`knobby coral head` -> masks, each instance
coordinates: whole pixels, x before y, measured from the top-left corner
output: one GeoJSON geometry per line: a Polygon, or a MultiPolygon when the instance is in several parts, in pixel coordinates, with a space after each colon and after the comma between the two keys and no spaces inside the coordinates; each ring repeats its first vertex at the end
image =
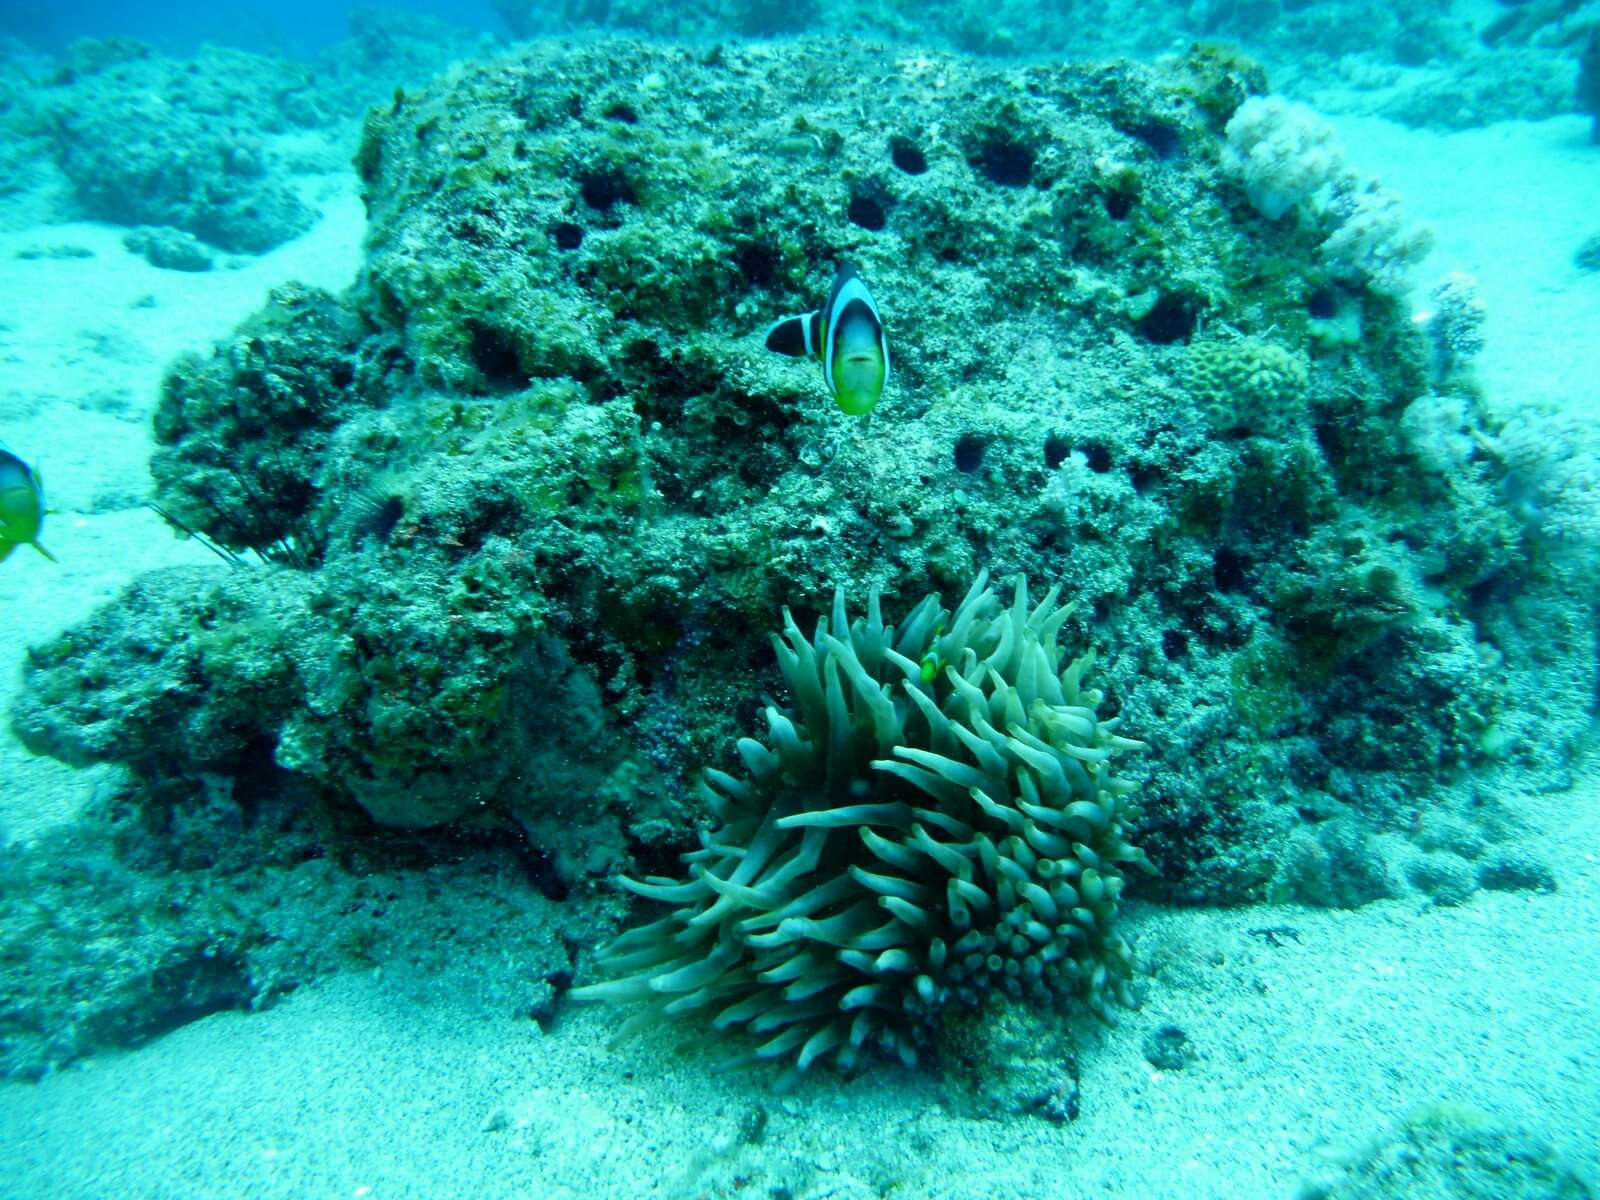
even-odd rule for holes
{"type": "Polygon", "coordinates": [[[1100,692],[1082,685],[1092,655],[1063,662],[1057,636],[1072,606],[1058,606],[1059,586],[1032,608],[1020,578],[1009,609],[997,600],[984,572],[952,615],[930,594],[897,626],[885,625],[874,593],[865,619],[848,620],[842,589],[808,641],[785,609],[783,635],[772,638],[789,692],[788,708],[767,707],[768,737],[740,739],[741,775],[708,769],[701,789],[719,823],[685,859],[689,879],[620,880],[634,894],[673,906],[665,916],[622,935],[598,954],[599,967],[616,978],[574,989],[575,998],[645,1003],[625,1031],[668,1016],[693,1016],[718,1032],[753,1034],[745,1060],[792,1058],[799,1070],[828,1055],[845,1070],[874,1048],[914,1065],[946,1003],[976,1004],[995,991],[1042,1005],[1078,998],[1110,1022],[1114,1003],[1129,1004],[1130,949],[1114,929],[1125,864],[1151,865],[1125,838],[1133,784],[1110,773],[1113,753],[1143,744],[1116,735],[1117,720],[1099,720],[1100,692]]]}

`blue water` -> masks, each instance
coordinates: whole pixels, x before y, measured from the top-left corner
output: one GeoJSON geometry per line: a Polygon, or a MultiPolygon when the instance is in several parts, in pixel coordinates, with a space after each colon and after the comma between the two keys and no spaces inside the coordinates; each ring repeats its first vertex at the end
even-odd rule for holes
{"type": "MultiPolygon", "coordinates": [[[[78,37],[128,36],[147,40],[174,54],[190,53],[200,42],[211,41],[248,48],[269,47],[306,55],[328,47],[345,34],[350,11],[371,6],[354,3],[320,3],[315,0],[286,0],[282,3],[198,5],[180,0],[159,0],[131,5],[110,0],[61,0],[32,4],[22,0],[10,0],[0,8],[0,30],[14,30],[46,46],[58,47],[78,37]]],[[[402,0],[382,6],[387,10],[435,16],[469,29],[500,32],[505,29],[488,0],[463,0],[453,3],[402,0]]]]}

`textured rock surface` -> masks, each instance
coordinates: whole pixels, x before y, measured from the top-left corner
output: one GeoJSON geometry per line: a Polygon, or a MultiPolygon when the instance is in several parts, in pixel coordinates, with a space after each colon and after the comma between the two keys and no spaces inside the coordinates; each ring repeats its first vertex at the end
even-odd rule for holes
{"type": "Polygon", "coordinates": [[[1574,3],[1529,4],[1464,13],[1440,4],[1397,6],[1373,0],[1320,0],[1316,4],[1260,0],[1214,0],[1193,4],[1151,5],[1132,0],[1081,0],[1049,6],[1025,0],[946,0],[930,5],[911,0],[810,0],[780,4],[767,0],[693,0],[668,6],[635,0],[573,0],[536,9],[525,0],[508,0],[497,6],[517,37],[603,27],[702,40],[846,31],[903,45],[912,43],[1001,58],[1039,54],[1083,60],[1128,55],[1146,59],[1181,52],[1200,41],[1236,45],[1267,63],[1281,87],[1328,110],[1375,110],[1402,122],[1450,130],[1510,119],[1540,119],[1571,110],[1578,55],[1592,27],[1592,8],[1574,3]]]}
{"type": "Polygon", "coordinates": [[[180,232],[224,251],[253,254],[271,249],[309,229],[317,216],[297,177],[345,169],[354,124],[369,103],[390,100],[397,86],[426,81],[457,58],[491,51],[491,40],[425,16],[366,8],[350,13],[348,36],[310,62],[204,44],[191,57],[175,59],[129,37],[81,38],[55,60],[0,36],[0,198],[14,192],[38,191],[43,209],[56,219],[89,219],[156,228],[138,231],[145,244],[167,252],[162,266],[197,262],[196,247],[183,247],[180,232]]]}
{"type": "Polygon", "coordinates": [[[91,1055],[141,1042],[219,1010],[264,1008],[295,989],[334,972],[383,969],[387,986],[421,1004],[465,955],[479,963],[471,989],[488,1013],[538,1015],[570,974],[569,945],[596,919],[595,902],[578,897],[562,905],[529,887],[526,866],[504,848],[443,843],[384,847],[365,829],[295,790],[271,787],[270,771],[241,777],[122,785],[109,791],[79,826],[64,827],[31,846],[10,845],[0,867],[0,967],[5,973],[5,1003],[0,1009],[0,1077],[37,1078],[91,1055]]]}
{"type": "Polygon", "coordinates": [[[103,41],[78,44],[39,101],[52,125],[55,157],[87,217],[116,223],[176,227],[226,251],[257,253],[302,233],[312,225],[313,213],[288,186],[274,178],[276,159],[262,137],[326,119],[311,102],[309,71],[282,61],[208,46],[192,71],[138,43],[103,41]]]}
{"type": "Polygon", "coordinates": [[[1416,1110],[1358,1154],[1342,1170],[1306,1183],[1299,1194],[1306,1200],[1385,1200],[1392,1197],[1442,1200],[1588,1200],[1596,1193],[1588,1182],[1566,1165],[1537,1131],[1506,1123],[1468,1106],[1441,1103],[1416,1110]]]}
{"type": "MultiPolygon", "coordinates": [[[[687,786],[752,721],[754,696],[777,683],[763,635],[782,603],[806,623],[841,583],[854,604],[873,587],[896,609],[933,587],[956,593],[979,569],[1065,583],[1080,602],[1062,636],[1101,651],[1108,705],[1152,745],[1141,839],[1178,895],[1215,901],[1265,895],[1288,837],[1309,823],[1307,855],[1362,864],[1355,872],[1306,866],[1328,903],[1352,903],[1387,890],[1362,831],[1406,821],[1432,782],[1486,758],[1558,774],[1594,689],[1594,661],[1525,645],[1529,613],[1592,646],[1593,605],[1571,592],[1505,503],[1503,463],[1469,450],[1449,482],[1422,466],[1398,418],[1430,386],[1428,349],[1395,300],[1327,275],[1314,232],[1263,218],[1219,168],[1222,125],[1261,76],[1247,61],[1206,50],[1170,67],[983,66],[930,54],[806,42],[690,51],[625,42],[526,48],[373,110],[358,160],[372,217],[367,272],[354,295],[278,300],[209,362],[179,366],[162,411],[161,501],[217,541],[279,559],[215,581],[247,624],[268,592],[304,600],[253,721],[276,761],[388,824],[521,826],[572,877],[679,847],[698,806],[687,786]],[[767,355],[758,336],[773,317],[813,306],[840,258],[859,266],[884,310],[897,375],[869,422],[844,419],[822,393],[816,368],[767,355]],[[1228,344],[1228,330],[1281,348],[1295,413],[1268,428],[1221,427],[1192,389],[1194,345],[1228,344]],[[1361,339],[1323,339],[1318,323],[1354,311],[1361,339]]],[[[182,771],[194,766],[105,701],[120,669],[71,638],[38,654],[18,724],[36,745],[67,748],[107,722],[96,748],[63,751],[182,771]]],[[[197,635],[151,622],[155,651],[197,635]]],[[[224,687],[201,704],[235,705],[224,687]]]]}

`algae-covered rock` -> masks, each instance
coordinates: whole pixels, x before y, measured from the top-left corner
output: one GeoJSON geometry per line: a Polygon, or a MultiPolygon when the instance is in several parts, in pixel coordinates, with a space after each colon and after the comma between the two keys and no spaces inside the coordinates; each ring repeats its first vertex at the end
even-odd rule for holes
{"type": "Polygon", "coordinates": [[[1446,851],[1436,851],[1415,857],[1406,867],[1406,876],[1411,883],[1430,897],[1433,903],[1444,906],[1455,906],[1466,902],[1477,888],[1471,863],[1457,855],[1446,851]]]}
{"type": "Polygon", "coordinates": [[[1545,893],[1556,891],[1555,874],[1538,854],[1525,848],[1508,847],[1495,850],[1478,866],[1478,883],[1486,889],[1504,891],[1529,891],[1545,893]]]}
{"type": "Polygon", "coordinates": [[[9,844],[0,863],[0,964],[5,970],[5,1003],[0,1008],[0,1078],[39,1078],[83,1058],[136,1045],[212,1013],[264,1009],[296,989],[338,972],[383,970],[386,989],[420,1002],[465,969],[473,979],[470,998],[486,1020],[534,1014],[571,970],[565,946],[596,916],[599,905],[580,897],[561,905],[529,888],[525,870],[508,845],[417,845],[402,853],[377,854],[369,830],[352,826],[293,789],[273,789],[263,769],[245,774],[112,787],[78,819],[27,845],[9,844]]]}
{"type": "Polygon", "coordinates": [[[1579,109],[1593,117],[1590,134],[1590,141],[1600,145],[1600,22],[1591,28],[1580,56],[1580,64],[1576,90],[1579,109]]]}
{"type": "Polygon", "coordinates": [[[228,252],[259,253],[305,232],[314,215],[293,190],[275,177],[276,156],[263,137],[298,125],[296,99],[312,86],[308,69],[280,60],[217,47],[204,47],[192,65],[163,57],[141,44],[116,40],[79,43],[63,62],[47,92],[36,100],[54,126],[54,155],[87,216],[126,225],[170,225],[228,252]]]}
{"type": "Polygon", "coordinates": [[[263,253],[309,230],[317,215],[297,176],[345,169],[358,118],[370,103],[390,103],[397,88],[425,81],[459,58],[493,52],[491,39],[419,14],[358,8],[349,15],[349,35],[309,62],[205,44],[188,57],[166,56],[147,44],[121,37],[79,39],[54,61],[0,42],[5,82],[0,84],[0,193],[62,182],[66,185],[42,198],[63,219],[83,218],[168,230],[137,235],[155,264],[195,270],[205,249],[175,244],[172,229],[227,253],[263,253]]]}
{"type": "Polygon", "coordinates": [[[1387,864],[1355,816],[1346,814],[1318,826],[1315,831],[1301,830],[1289,837],[1280,848],[1277,872],[1268,895],[1272,900],[1296,902],[1321,907],[1351,908],[1396,894],[1396,888],[1387,864]]]}
{"type": "Polygon", "coordinates": [[[1444,68],[1436,65],[1377,108],[1381,116],[1414,127],[1451,131],[1479,127],[1501,121],[1547,119],[1570,111],[1576,70],[1572,63],[1552,54],[1524,47],[1505,47],[1494,53],[1478,53],[1444,68]]]}
{"type": "Polygon", "coordinates": [[[307,580],[297,574],[222,573],[204,568],[183,567],[147,573],[83,624],[29,652],[25,670],[28,688],[12,715],[12,729],[28,748],[79,765],[107,761],[122,762],[151,777],[243,773],[269,759],[279,724],[300,701],[286,649],[302,616],[307,580]]]}
{"type": "Polygon", "coordinates": [[[165,511],[186,528],[203,532],[220,545],[307,560],[321,554],[326,516],[321,499],[333,433],[355,408],[377,401],[374,375],[383,365],[364,363],[364,336],[355,317],[328,294],[291,284],[273,292],[265,307],[242,325],[222,354],[182,357],[165,378],[154,424],[157,447],[151,465],[165,511]]]}
{"type": "MultiPolygon", "coordinates": [[[[280,565],[233,570],[212,584],[247,609],[263,574],[298,597],[262,742],[278,764],[387,824],[522,828],[571,880],[624,856],[680,849],[698,810],[689,783],[750,725],[761,689],[781,687],[764,633],[784,604],[804,623],[842,584],[852,605],[877,588],[892,611],[935,589],[953,598],[981,569],[1066,585],[1078,602],[1061,636],[1102,651],[1107,702],[1151,745],[1141,839],[1177,893],[1201,901],[1265,896],[1308,794],[1326,794],[1349,833],[1307,855],[1307,887],[1326,903],[1354,903],[1389,890],[1384,870],[1317,867],[1496,746],[1517,766],[1564,762],[1593,687],[1594,660],[1538,658],[1518,611],[1565,623],[1568,646],[1593,645],[1593,609],[1561,589],[1505,501],[1505,464],[1478,451],[1473,407],[1460,405],[1465,456],[1447,476],[1427,465],[1399,418],[1430,386],[1430,349],[1394,296],[1331,272],[1314,229],[1266,218],[1220,166],[1228,117],[1262,77],[1249,61],[1208,48],[1164,66],[983,63],[839,40],[691,49],[621,41],[530,45],[401,94],[368,115],[359,159],[371,223],[363,278],[348,297],[283,292],[213,355],[174,368],[158,418],[157,501],[183,525],[280,565]],[[846,419],[826,395],[816,365],[770,355],[761,339],[771,320],[816,306],[841,260],[869,281],[888,331],[894,378],[870,419],[846,419]],[[1234,416],[1217,419],[1224,391],[1243,381],[1234,416]]],[[[73,666],[133,652],[80,638],[52,651],[50,708],[111,714],[103,753],[156,773],[195,770],[191,754],[106,703],[131,666],[73,666]]],[[[157,652],[193,635],[148,617],[157,652]]],[[[230,683],[196,701],[228,707],[230,683]]]]}
{"type": "Polygon", "coordinates": [[[124,237],[123,242],[127,249],[142,256],[152,265],[162,269],[195,272],[209,271],[214,267],[214,261],[203,245],[191,235],[167,227],[153,227],[134,230],[124,237]]]}
{"type": "MultiPolygon", "coordinates": [[[[1147,60],[1199,43],[1214,51],[1264,62],[1284,90],[1327,110],[1379,112],[1392,119],[1423,127],[1457,129],[1505,120],[1547,118],[1568,110],[1593,14],[1574,0],[1499,6],[1472,13],[1449,13],[1440,5],[1398,6],[1374,0],[1332,0],[1289,4],[1274,0],[1212,0],[1198,4],[1153,5],[1132,0],[1100,0],[1095,4],[1041,4],[1028,0],[944,0],[935,6],[912,0],[818,0],[780,5],[764,0],[689,0],[665,6],[640,0],[568,0],[560,5],[535,5],[526,0],[506,0],[496,6],[513,35],[560,34],[600,26],[699,41],[847,30],[858,35],[1002,59],[1035,56],[1088,60],[1125,55],[1147,60]]],[[[1579,82],[1578,108],[1593,112],[1592,87],[1579,82]]]]}
{"type": "Polygon", "coordinates": [[[352,580],[345,596],[334,596],[307,572],[281,566],[229,571],[180,567],[146,575],[79,628],[29,651],[26,694],[12,712],[12,729],[28,748],[78,764],[123,762],[148,779],[255,776],[269,782],[280,768],[316,783],[341,802],[357,801],[379,823],[413,830],[443,823],[520,826],[550,855],[556,876],[566,881],[605,870],[623,852],[622,812],[651,807],[631,794],[648,788],[643,766],[618,755],[592,677],[548,634],[529,642],[523,622],[494,610],[510,598],[469,580],[426,589],[419,578],[404,601],[380,579],[352,580]],[[436,604],[447,614],[443,621],[417,611],[436,604]]]}

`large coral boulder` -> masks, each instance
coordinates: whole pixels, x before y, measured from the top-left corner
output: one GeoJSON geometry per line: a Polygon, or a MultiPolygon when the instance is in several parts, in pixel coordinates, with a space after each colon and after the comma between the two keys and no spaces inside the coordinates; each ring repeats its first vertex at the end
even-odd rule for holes
{"type": "Polygon", "coordinates": [[[307,231],[315,215],[283,177],[281,157],[270,144],[270,135],[326,119],[312,100],[310,71],[280,60],[208,46],[192,65],[165,58],[140,43],[114,39],[78,43],[36,101],[51,122],[54,154],[84,213],[91,218],[130,225],[173,226],[225,250],[258,254],[307,231]]]}
{"type": "MultiPolygon", "coordinates": [[[[366,271],[351,296],[282,298],[211,362],[179,367],[162,411],[161,495],[200,531],[308,581],[269,727],[276,761],[388,824],[518,824],[568,870],[601,870],[624,848],[655,855],[681,845],[698,806],[687,784],[753,723],[763,689],[780,688],[765,635],[785,603],[805,626],[840,584],[855,604],[872,588],[899,609],[931,589],[954,595],[982,569],[1063,585],[1076,604],[1062,637],[1101,650],[1107,707],[1153,744],[1141,841],[1185,896],[1232,900],[1267,894],[1281,849],[1338,829],[1401,821],[1431,785],[1493,753],[1526,766],[1560,763],[1592,694],[1594,662],[1531,658],[1518,611],[1586,630],[1593,613],[1562,594],[1505,501],[1498,462],[1477,453],[1469,403],[1451,440],[1470,449],[1446,478],[1400,418],[1431,386],[1428,353],[1400,300],[1323,261],[1320,229],[1260,214],[1221,164],[1225,123],[1263,80],[1253,64],[1213,49],[1161,68],[1123,63],[1002,67],[831,39],[692,50],[623,41],[531,45],[374,109],[358,157],[371,219],[366,271]],[[832,405],[815,366],[769,355],[760,336],[773,318],[814,308],[846,259],[869,281],[888,328],[894,375],[877,411],[858,422],[832,405]],[[286,530],[257,519],[256,503],[296,515],[286,530]]],[[[70,648],[50,652],[33,685],[68,689],[70,648]]],[[[101,686],[80,673],[81,693],[24,722],[64,721],[101,686]]],[[[249,567],[216,585],[242,597],[256,587],[249,567]]],[[[135,760],[127,739],[105,738],[107,755],[135,760]]]]}

